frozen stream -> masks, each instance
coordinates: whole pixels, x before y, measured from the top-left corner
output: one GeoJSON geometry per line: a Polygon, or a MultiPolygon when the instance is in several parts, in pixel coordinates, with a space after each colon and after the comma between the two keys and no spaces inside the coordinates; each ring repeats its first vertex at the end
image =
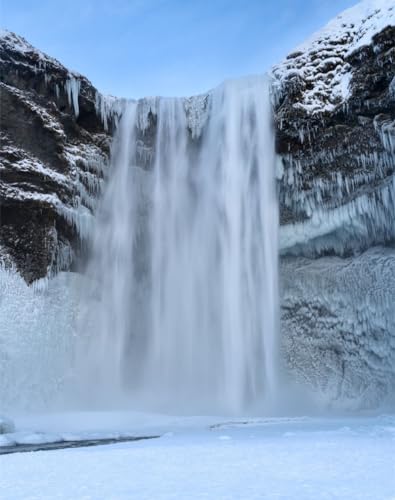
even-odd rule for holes
{"type": "Polygon", "coordinates": [[[163,437],[153,440],[79,449],[17,454],[0,457],[0,489],[2,498],[79,499],[175,499],[187,498],[226,499],[315,499],[319,498],[364,499],[395,499],[395,418],[389,416],[350,418],[306,418],[231,419],[218,417],[180,417],[127,413],[78,413],[16,418],[16,429],[43,430],[52,435],[66,433],[83,436],[93,432],[102,435],[110,433],[131,432],[136,434],[160,433],[163,437]]]}

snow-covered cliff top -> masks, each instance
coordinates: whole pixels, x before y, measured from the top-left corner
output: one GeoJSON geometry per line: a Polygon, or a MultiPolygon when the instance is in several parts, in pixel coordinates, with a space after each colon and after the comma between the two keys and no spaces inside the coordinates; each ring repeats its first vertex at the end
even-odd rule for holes
{"type": "Polygon", "coordinates": [[[364,0],[355,6],[344,11],[301,45],[281,63],[273,68],[275,90],[280,94],[285,81],[295,78],[300,78],[306,82],[306,87],[301,102],[294,105],[312,113],[330,111],[346,100],[349,94],[349,85],[351,78],[351,67],[346,61],[347,57],[360,48],[371,43],[373,36],[389,26],[395,26],[395,0],[364,0]]]}
{"type": "Polygon", "coordinates": [[[48,64],[60,70],[67,71],[71,76],[78,77],[82,77],[79,73],[65,68],[58,60],[49,56],[33,46],[22,37],[6,29],[0,29],[0,45],[5,49],[9,50],[10,52],[17,53],[27,56],[35,61],[39,66],[44,68],[48,64]]]}

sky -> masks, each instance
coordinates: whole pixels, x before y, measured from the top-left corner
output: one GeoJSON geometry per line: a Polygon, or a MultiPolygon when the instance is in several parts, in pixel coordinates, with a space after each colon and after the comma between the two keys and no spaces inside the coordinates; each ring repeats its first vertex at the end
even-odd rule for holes
{"type": "Polygon", "coordinates": [[[67,67],[84,75],[104,94],[133,98],[156,95],[171,96],[184,96],[202,93],[216,86],[226,79],[264,72],[281,60],[298,45],[343,10],[356,4],[357,0],[65,0],[0,0],[1,9],[0,16],[2,26],[26,38],[31,44],[57,59],[67,67]]]}

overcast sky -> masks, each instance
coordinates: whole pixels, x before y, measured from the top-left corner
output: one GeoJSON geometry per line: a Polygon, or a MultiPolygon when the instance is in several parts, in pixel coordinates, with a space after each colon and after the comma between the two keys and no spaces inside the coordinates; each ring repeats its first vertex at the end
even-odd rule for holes
{"type": "Polygon", "coordinates": [[[105,93],[127,97],[140,97],[150,95],[181,96],[204,92],[227,78],[251,74],[262,73],[341,11],[355,4],[355,0],[112,0],[0,0],[2,26],[26,37],[30,43],[59,60],[66,66],[87,76],[99,90],[105,93]]]}

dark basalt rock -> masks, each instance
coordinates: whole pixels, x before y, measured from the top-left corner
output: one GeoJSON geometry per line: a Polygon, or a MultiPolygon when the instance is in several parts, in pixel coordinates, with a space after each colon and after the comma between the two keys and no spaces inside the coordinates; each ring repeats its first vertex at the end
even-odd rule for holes
{"type": "MultiPolygon", "coordinates": [[[[393,95],[395,68],[395,26],[389,26],[374,35],[369,45],[360,47],[350,53],[345,50],[350,42],[350,37],[339,38],[330,44],[324,37],[321,42],[326,46],[321,51],[312,49],[291,54],[285,62],[274,68],[273,73],[276,98],[275,114],[276,130],[276,148],[281,157],[284,171],[280,183],[281,225],[296,224],[303,221],[306,229],[317,211],[327,210],[329,215],[337,207],[350,206],[362,196],[375,197],[378,204],[383,204],[383,189],[393,182],[395,166],[395,103],[393,95]],[[346,96],[334,95],[335,78],[349,78],[346,96]]],[[[373,244],[391,243],[395,235],[390,218],[383,222],[381,213],[375,213],[375,207],[366,208],[360,207],[357,224],[377,227],[373,238],[358,237],[357,250],[365,249],[373,244]]],[[[320,233],[320,244],[313,249],[296,241],[286,242],[286,248],[292,248],[292,252],[318,255],[333,252],[333,244],[320,233]]],[[[350,225],[350,221],[345,219],[329,229],[325,236],[342,230],[342,225],[350,225]]],[[[354,243],[341,241],[342,252],[355,250],[354,243]]]]}
{"type": "Polygon", "coordinates": [[[0,259],[7,264],[15,266],[28,283],[70,265],[74,254],[80,250],[80,238],[72,216],[78,204],[89,212],[93,208],[88,198],[95,197],[94,177],[98,186],[102,175],[101,168],[108,158],[111,133],[114,123],[110,121],[109,130],[105,130],[101,119],[96,110],[95,102],[97,91],[86,78],[70,72],[57,61],[36,50],[22,38],[7,32],[0,40],[0,96],[1,118],[0,179],[0,259]],[[78,117],[68,96],[66,84],[74,80],[81,86],[78,97],[79,112],[78,117]]]}

